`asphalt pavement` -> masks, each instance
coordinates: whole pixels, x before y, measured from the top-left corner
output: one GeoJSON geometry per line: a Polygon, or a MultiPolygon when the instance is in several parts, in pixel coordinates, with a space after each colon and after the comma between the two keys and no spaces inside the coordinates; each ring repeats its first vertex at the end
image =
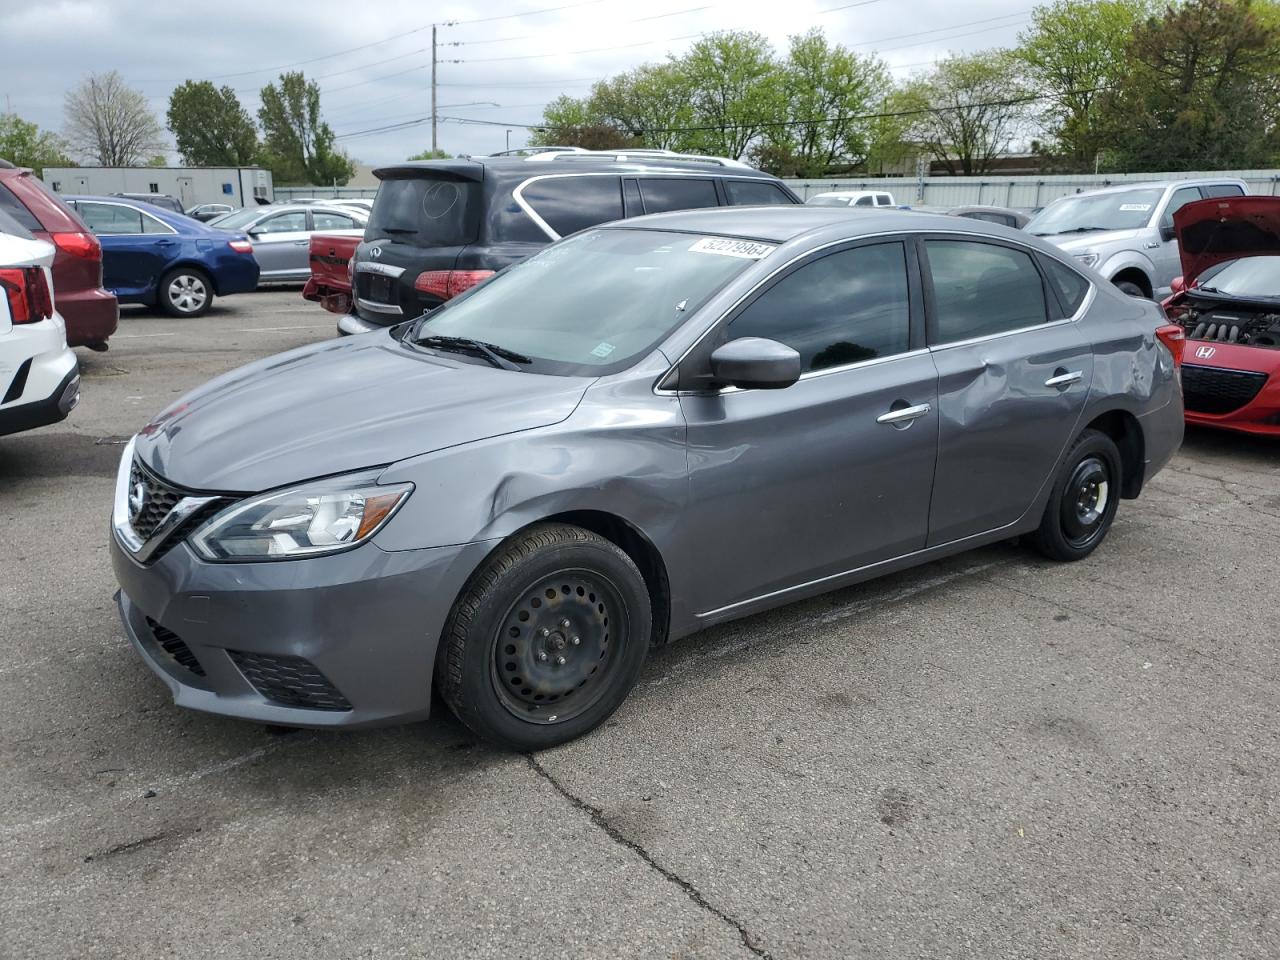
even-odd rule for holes
{"type": "Polygon", "coordinates": [[[575,743],[527,757],[478,744],[441,706],[428,724],[355,733],[290,732],[181,711],[127,645],[115,613],[106,538],[113,479],[123,441],[184,390],[244,362],[334,335],[332,318],[293,288],[227,298],[196,322],[129,309],[107,354],[82,351],[83,403],[64,424],[0,441],[0,958],[440,958],[1116,958],[1272,958],[1280,956],[1280,443],[1197,431],[1139,502],[1124,501],[1110,538],[1089,561],[1059,566],[1005,543],[707,631],[653,654],[632,697],[602,729],[575,743]]]}

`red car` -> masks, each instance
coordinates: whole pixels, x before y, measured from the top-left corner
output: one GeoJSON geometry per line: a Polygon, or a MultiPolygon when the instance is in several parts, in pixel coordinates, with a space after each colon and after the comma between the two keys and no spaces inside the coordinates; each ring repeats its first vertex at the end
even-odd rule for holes
{"type": "Polygon", "coordinates": [[[57,311],[65,318],[67,344],[105,351],[109,336],[117,329],[119,310],[116,296],[102,288],[103,270],[102,251],[98,240],[75,212],[29,171],[0,160],[0,207],[38,238],[52,243],[56,249],[52,270],[57,311]]]}
{"type": "Polygon", "coordinates": [[[1187,204],[1173,215],[1184,274],[1173,282],[1174,294],[1163,303],[1168,315],[1186,331],[1182,368],[1186,422],[1249,433],[1280,436],[1280,197],[1247,196],[1207,199],[1187,204]]]}

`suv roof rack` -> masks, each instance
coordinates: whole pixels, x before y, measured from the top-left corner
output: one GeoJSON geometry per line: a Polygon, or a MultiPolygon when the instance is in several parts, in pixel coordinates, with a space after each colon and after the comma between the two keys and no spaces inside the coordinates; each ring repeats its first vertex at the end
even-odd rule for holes
{"type": "Polygon", "coordinates": [[[645,148],[593,151],[576,149],[571,152],[558,148],[551,148],[524,158],[528,162],[548,162],[558,160],[611,160],[620,162],[660,160],[672,163],[693,163],[754,170],[750,165],[738,160],[706,155],[678,153],[674,151],[651,148],[645,148]]]}

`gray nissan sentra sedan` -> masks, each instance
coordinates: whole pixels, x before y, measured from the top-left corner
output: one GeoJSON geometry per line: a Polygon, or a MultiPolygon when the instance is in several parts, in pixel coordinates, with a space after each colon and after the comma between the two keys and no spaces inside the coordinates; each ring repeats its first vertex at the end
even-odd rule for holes
{"type": "Polygon", "coordinates": [[[126,447],[118,477],[111,538],[120,612],[134,647],[184,706],[278,725],[348,727],[426,718],[433,687],[475,733],[517,749],[542,748],[600,725],[634,686],[650,645],[788,602],[1020,534],[1055,560],[1083,559],[1103,541],[1121,498],[1133,498],[1179,447],[1184,420],[1171,331],[1154,303],[1127,297],[1050,245],[1005,227],[909,212],[770,207],[689,211],[635,219],[568,237],[415,322],[276,355],[217,378],[160,413],[126,447]]]}

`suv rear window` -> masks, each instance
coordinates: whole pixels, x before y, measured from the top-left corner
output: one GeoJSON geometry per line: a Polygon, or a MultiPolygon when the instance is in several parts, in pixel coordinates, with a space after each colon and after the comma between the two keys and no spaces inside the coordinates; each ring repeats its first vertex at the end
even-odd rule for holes
{"type": "Polygon", "coordinates": [[[474,242],[477,234],[483,186],[476,182],[440,177],[414,177],[383,180],[378,190],[366,233],[366,239],[393,239],[428,247],[461,246],[474,242]]]}
{"type": "Polygon", "coordinates": [[[527,183],[520,192],[523,199],[559,236],[564,237],[591,226],[622,219],[623,213],[620,178],[615,176],[576,176],[545,179],[527,183]]]}
{"type": "Polygon", "coordinates": [[[8,188],[5,184],[0,183],[0,209],[6,213],[28,230],[41,232],[44,228],[38,220],[27,208],[8,188]]]}
{"type": "Polygon", "coordinates": [[[719,206],[714,181],[709,179],[679,178],[640,178],[639,185],[646,213],[652,213],[719,206]]]}

